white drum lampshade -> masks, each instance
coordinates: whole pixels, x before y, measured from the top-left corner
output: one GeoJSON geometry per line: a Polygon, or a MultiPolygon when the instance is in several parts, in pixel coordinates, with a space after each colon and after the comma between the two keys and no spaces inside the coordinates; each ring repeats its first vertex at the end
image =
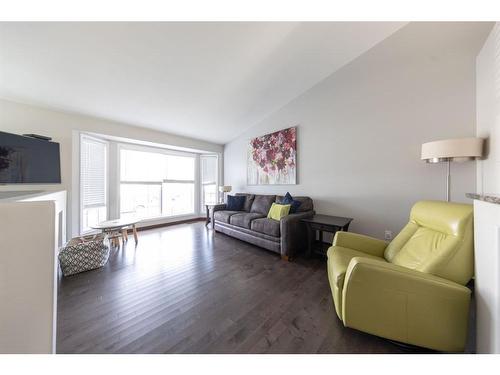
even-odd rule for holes
{"type": "Polygon", "coordinates": [[[231,192],[232,188],[232,186],[220,186],[219,188],[219,192],[224,193],[226,193],[231,192]]]}
{"type": "Polygon", "coordinates": [[[447,174],[446,187],[447,189],[446,198],[448,202],[450,199],[450,161],[461,161],[474,160],[483,157],[483,149],[484,139],[473,137],[462,138],[439,140],[422,144],[421,153],[421,159],[429,163],[447,162],[447,174]]]}
{"type": "Polygon", "coordinates": [[[429,163],[434,163],[446,161],[458,161],[473,160],[482,157],[484,140],[481,138],[470,137],[472,138],[466,138],[448,139],[424,143],[421,150],[421,159],[429,163]]]}
{"type": "Polygon", "coordinates": [[[226,202],[225,201],[225,194],[231,192],[232,188],[232,186],[219,186],[219,192],[221,193],[222,197],[222,203],[226,202]]]}

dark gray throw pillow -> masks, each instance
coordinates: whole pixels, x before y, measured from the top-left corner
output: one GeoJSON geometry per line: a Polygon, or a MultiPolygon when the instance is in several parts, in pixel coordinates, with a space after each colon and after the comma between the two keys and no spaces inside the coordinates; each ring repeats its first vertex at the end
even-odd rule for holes
{"type": "Polygon", "coordinates": [[[239,211],[243,210],[246,198],[245,196],[233,196],[229,195],[228,194],[227,199],[226,209],[230,211],[239,211]]]}

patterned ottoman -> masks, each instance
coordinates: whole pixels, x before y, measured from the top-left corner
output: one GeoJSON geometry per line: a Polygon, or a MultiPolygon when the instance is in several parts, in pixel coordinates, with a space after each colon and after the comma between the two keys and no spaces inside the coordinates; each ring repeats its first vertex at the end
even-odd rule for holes
{"type": "Polygon", "coordinates": [[[72,238],[61,250],[58,255],[60,266],[64,276],[67,276],[86,271],[101,267],[105,265],[109,258],[110,249],[109,244],[109,240],[106,234],[96,234],[96,235],[72,238]]]}

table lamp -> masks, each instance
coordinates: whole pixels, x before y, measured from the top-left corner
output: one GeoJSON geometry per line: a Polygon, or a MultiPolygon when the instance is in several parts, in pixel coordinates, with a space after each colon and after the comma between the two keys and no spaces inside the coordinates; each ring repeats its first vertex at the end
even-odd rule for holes
{"type": "Polygon", "coordinates": [[[428,163],[438,163],[443,162],[447,163],[446,188],[446,200],[450,202],[450,161],[460,161],[475,160],[482,157],[484,139],[473,137],[468,138],[462,138],[448,139],[429,142],[422,144],[421,153],[421,160],[424,160],[428,163]]]}
{"type": "Polygon", "coordinates": [[[219,192],[222,193],[222,203],[226,202],[225,201],[225,194],[231,192],[232,188],[232,186],[219,186],[219,192]]]}

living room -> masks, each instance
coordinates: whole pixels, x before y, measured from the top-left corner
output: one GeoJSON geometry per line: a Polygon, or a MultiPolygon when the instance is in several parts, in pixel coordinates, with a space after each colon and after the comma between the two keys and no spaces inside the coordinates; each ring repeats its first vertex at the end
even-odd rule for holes
{"type": "Polygon", "coordinates": [[[112,19],[119,22],[82,22],[90,19],[45,19],[46,23],[20,18],[0,21],[0,271],[1,277],[0,354],[282,354],[292,358],[294,354],[500,354],[499,232],[498,87],[499,25],[490,18],[413,20],[401,15],[377,20],[301,19],[212,18],[200,20],[112,19]]]}

